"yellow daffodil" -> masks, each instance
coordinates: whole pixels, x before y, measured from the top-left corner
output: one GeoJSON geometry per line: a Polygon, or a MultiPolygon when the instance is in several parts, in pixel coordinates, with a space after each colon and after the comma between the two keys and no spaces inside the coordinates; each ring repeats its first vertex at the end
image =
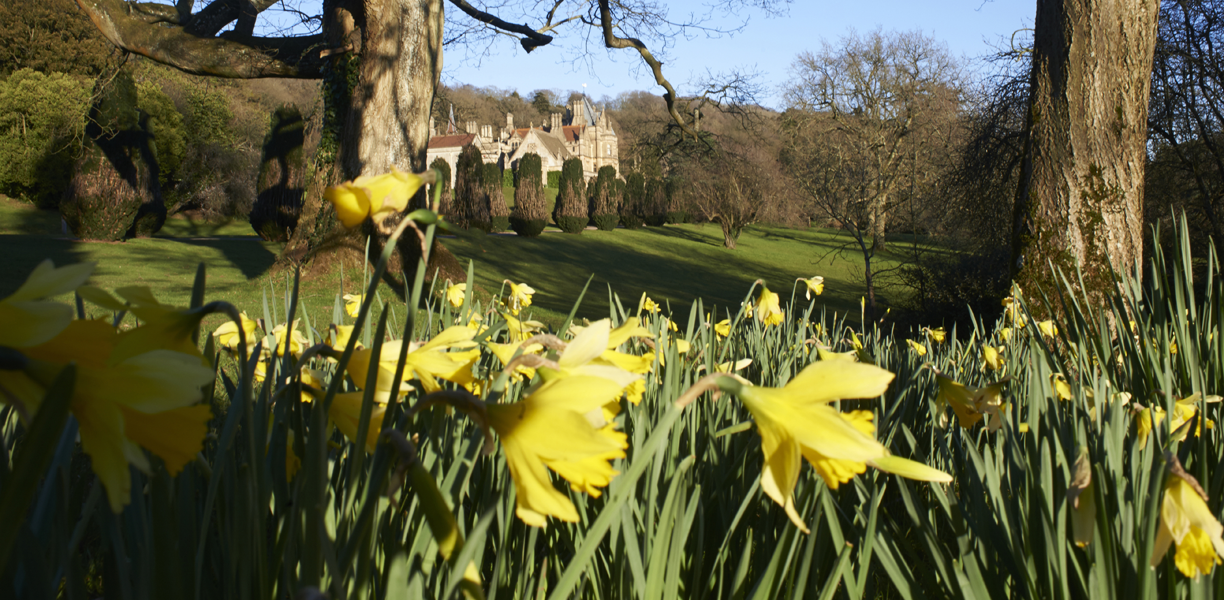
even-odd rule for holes
{"type": "Polygon", "coordinates": [[[725,338],[729,336],[730,332],[730,319],[724,319],[714,325],[714,330],[716,334],[720,337],[725,338]]]}
{"type": "Polygon", "coordinates": [[[756,318],[765,326],[778,325],[782,323],[785,317],[784,313],[780,307],[780,300],[778,295],[770,291],[766,286],[762,285],[762,290],[755,307],[756,318]]]}
{"type": "MultiPolygon", "coordinates": [[[[1189,432],[1188,428],[1183,430],[1183,425],[1195,418],[1200,409],[1199,402],[1203,401],[1199,392],[1175,401],[1173,418],[1170,424],[1170,431],[1174,433],[1176,441],[1181,441],[1189,432]]],[[[1152,429],[1161,424],[1166,414],[1165,410],[1159,406],[1154,406],[1137,411],[1135,415],[1139,449],[1145,449],[1152,429]]],[[[1194,432],[1195,436],[1201,435],[1204,425],[1210,430],[1214,428],[1214,421],[1204,416],[1197,424],[1194,432]]]]}
{"type": "Polygon", "coordinates": [[[83,285],[94,269],[94,263],[82,263],[58,268],[48,259],[39,264],[14,293],[0,301],[0,346],[19,348],[41,344],[53,338],[66,328],[73,319],[74,312],[71,306],[47,300],[52,297],[69,293],[83,285]]]}
{"type": "Polygon", "coordinates": [[[666,330],[672,332],[678,331],[678,326],[672,319],[666,319],[666,330]]]}
{"type": "Polygon", "coordinates": [[[392,214],[405,210],[409,200],[422,184],[421,178],[414,174],[402,172],[393,167],[392,173],[374,176],[363,176],[349,182],[327,188],[323,197],[333,204],[339,219],[346,229],[351,229],[361,224],[367,218],[373,218],[376,222],[380,222],[392,214]]]}
{"type": "Polygon", "coordinates": [[[999,329],[999,338],[1005,342],[1010,341],[1013,329],[1009,327],[1004,327],[999,329]]]}
{"type": "Polygon", "coordinates": [[[465,282],[451,285],[446,289],[445,294],[446,299],[454,308],[458,308],[462,307],[466,294],[467,284],[465,282]]]}
{"type": "MultiPolygon", "coordinates": [[[[877,367],[855,363],[815,362],[798,374],[783,389],[734,384],[734,392],[752,415],[762,440],[762,449],[765,458],[761,481],[763,492],[784,508],[792,522],[805,533],[809,531],[796,510],[793,495],[803,458],[808,461],[832,490],[866,470],[867,465],[909,478],[929,481],[950,482],[951,476],[923,464],[894,456],[874,438],[873,414],[869,411],[839,412],[829,404],[842,399],[877,397],[886,390],[894,374],[877,367]]],[[[720,379],[720,386],[733,380],[728,376],[720,379]]]]}
{"type": "Polygon", "coordinates": [[[658,313],[661,309],[657,303],[643,293],[639,308],[639,313],[643,311],[651,314],[658,313]]]}
{"type": "Polygon", "coordinates": [[[859,362],[874,365],[876,364],[875,358],[866,350],[864,345],[858,337],[857,334],[852,331],[850,333],[852,346],[859,362]]]}
{"type": "Polygon", "coordinates": [[[950,407],[957,418],[959,425],[967,430],[972,427],[986,416],[991,416],[987,424],[989,431],[996,431],[1001,425],[1001,414],[1003,407],[1001,397],[1002,385],[1010,378],[1005,378],[988,386],[977,388],[966,386],[955,381],[943,374],[935,371],[939,389],[937,400],[940,409],[939,421],[940,427],[946,427],[948,421],[946,409],[950,407]]]}
{"type": "Polygon", "coordinates": [[[1088,448],[1081,447],[1073,469],[1072,480],[1067,487],[1067,498],[1072,507],[1071,515],[1073,539],[1076,545],[1082,548],[1091,543],[1093,536],[1096,511],[1096,505],[1092,487],[1091,464],[1089,460],[1088,448]]]}
{"type": "Polygon", "coordinates": [[[640,338],[653,339],[655,336],[650,330],[642,326],[638,317],[628,317],[621,325],[611,330],[609,334],[607,350],[614,350],[632,338],[640,338]]]}
{"type": "MultiPolygon", "coordinates": [[[[334,349],[342,352],[347,346],[354,330],[354,326],[350,325],[340,325],[332,324],[329,328],[332,335],[331,346],[334,349]]],[[[364,346],[358,341],[355,345],[355,349],[360,349],[364,346]]]]}
{"type": "Polygon", "coordinates": [[[1044,320],[1046,321],[1035,322],[1039,331],[1043,336],[1051,338],[1057,337],[1058,333],[1058,328],[1053,320],[1044,320]]]}
{"type": "Polygon", "coordinates": [[[532,337],[536,332],[540,331],[544,328],[544,324],[538,321],[532,320],[521,320],[507,313],[501,315],[506,322],[508,338],[508,342],[519,342],[524,341],[532,337]]]}
{"type": "Polygon", "coordinates": [[[992,371],[998,371],[1004,368],[1004,364],[1003,353],[1004,347],[996,347],[989,344],[982,344],[981,349],[982,360],[985,366],[992,371]]]}
{"type": "Polygon", "coordinates": [[[1183,575],[1197,580],[1200,574],[1210,574],[1214,566],[1221,563],[1221,558],[1224,554],[1224,529],[1206,503],[1206,496],[1197,482],[1178,466],[1167,476],[1161,505],[1160,520],[1150,565],[1154,568],[1162,561],[1171,544],[1177,544],[1174,559],[1176,567],[1183,575]]]}
{"type": "MultiPolygon", "coordinates": [[[[239,326],[232,321],[226,321],[217,328],[212,334],[216,341],[216,346],[236,355],[240,343],[239,326]]],[[[248,355],[252,352],[258,341],[255,334],[257,325],[256,321],[249,319],[244,311],[240,316],[242,329],[245,334],[246,343],[248,355]]]]}
{"type": "Polygon", "coordinates": [[[1074,398],[1070,385],[1061,373],[1053,373],[1050,377],[1051,388],[1054,390],[1056,398],[1062,401],[1069,401],[1074,398]]]}
{"type": "Polygon", "coordinates": [[[348,316],[355,318],[359,313],[361,305],[364,300],[364,294],[344,294],[343,299],[345,303],[345,311],[348,316]]]}
{"type": "Polygon", "coordinates": [[[514,283],[506,280],[510,288],[510,294],[508,300],[508,305],[512,314],[518,315],[521,310],[532,304],[532,297],[536,291],[535,289],[525,283],[514,283]]]}
{"type": "Polygon", "coordinates": [[[927,350],[926,346],[916,341],[910,339],[906,339],[906,342],[910,349],[914,352],[920,357],[927,355],[927,350]]]}
{"type": "Polygon", "coordinates": [[[570,342],[556,359],[557,368],[543,367],[539,369],[540,374],[547,380],[581,375],[601,377],[617,383],[623,389],[635,380],[640,378],[638,374],[631,373],[613,363],[601,358],[608,350],[611,330],[610,322],[607,318],[592,323],[570,342]]]}
{"type": "Polygon", "coordinates": [[[490,405],[486,408],[489,425],[498,435],[516,491],[516,514],[527,526],[544,527],[549,516],[568,522],[579,522],[579,514],[568,497],[554,488],[548,473],[550,469],[569,482],[572,489],[596,496],[619,473],[609,464],[612,459],[625,457],[624,450],[628,447],[625,434],[615,430],[612,424],[593,425],[586,416],[619,396],[623,386],[604,378],[578,375],[548,381],[515,403],[490,405]]]}
{"type": "Polygon", "coordinates": [[[836,361],[855,362],[859,360],[858,352],[854,350],[847,352],[833,352],[825,347],[818,344],[817,347],[818,356],[821,361],[836,361]]]}
{"type": "MultiPolygon", "coordinates": [[[[362,405],[364,398],[363,391],[336,394],[328,412],[329,419],[350,441],[357,442],[358,430],[362,405]]],[[[384,394],[381,403],[376,395],[373,405],[366,436],[363,446],[367,452],[374,452],[386,410],[386,402],[389,398],[384,394]]]]}
{"type": "MultiPolygon", "coordinates": [[[[522,354],[535,354],[543,350],[543,346],[539,344],[533,344],[523,347],[522,342],[506,343],[485,342],[494,355],[497,357],[504,367],[510,363],[516,353],[522,347],[522,354]]],[[[517,381],[525,378],[529,380],[533,378],[535,374],[535,369],[522,365],[518,365],[511,377],[513,379],[517,381]]]]}
{"type": "MultiPolygon", "coordinates": [[[[402,381],[418,378],[426,392],[439,391],[441,387],[437,380],[441,379],[462,385],[469,383],[472,379],[471,367],[479,357],[479,351],[471,340],[475,332],[464,326],[451,326],[427,342],[410,344],[406,357],[402,381]]],[[[394,373],[404,340],[394,340],[383,343],[377,362],[376,391],[390,393],[394,392],[405,393],[411,388],[402,382],[397,385],[394,381],[394,373]]],[[[373,358],[373,349],[362,349],[354,352],[347,367],[348,374],[359,388],[364,388],[373,358]]]]}
{"type": "Polygon", "coordinates": [[[159,339],[139,333],[140,327],[121,334],[104,321],[71,321],[62,331],[42,344],[21,348],[30,361],[26,370],[0,370],[0,387],[8,392],[0,400],[21,402],[32,417],[36,413],[46,388],[64,365],[75,361],[78,372],[69,411],[78,419],[81,448],[90,456],[94,470],[105,489],[111,508],[118,513],[129,501],[131,494],[129,463],[147,472],[150,468],[141,447],[161,457],[169,474],[176,475],[201,449],[211,415],[208,405],[199,405],[202,386],[214,380],[213,370],[203,365],[198,356],[163,348],[181,344],[181,340],[161,339],[162,349],[151,345],[159,339]]]}
{"type": "Polygon", "coordinates": [[[298,331],[297,327],[300,320],[294,319],[292,331],[289,335],[286,335],[287,325],[283,323],[275,327],[271,333],[275,338],[276,342],[275,351],[277,356],[284,356],[287,350],[294,357],[300,356],[301,352],[308,342],[302,333],[298,331]]]}
{"type": "Polygon", "coordinates": [[[935,343],[943,343],[946,338],[946,330],[942,327],[932,329],[928,327],[922,330],[925,334],[930,342],[935,343]]]}
{"type": "Polygon", "coordinates": [[[807,279],[800,278],[796,281],[802,281],[806,287],[806,299],[810,301],[813,294],[818,296],[823,293],[824,283],[824,278],[821,276],[814,276],[807,279]]]}
{"type": "Polygon", "coordinates": [[[1002,300],[1006,320],[1014,327],[1024,327],[1026,323],[1026,319],[1018,301],[1012,296],[1008,296],[1002,300]]]}
{"type": "Polygon", "coordinates": [[[1169,355],[1178,355],[1178,347],[1176,339],[1171,339],[1169,343],[1168,350],[1169,355]]]}

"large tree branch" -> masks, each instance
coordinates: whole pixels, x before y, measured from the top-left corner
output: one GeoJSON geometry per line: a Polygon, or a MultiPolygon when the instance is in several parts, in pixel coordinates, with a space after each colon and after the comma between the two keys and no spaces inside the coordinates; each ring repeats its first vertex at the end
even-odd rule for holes
{"type": "MultiPolygon", "coordinates": [[[[449,0],[453,4],[470,17],[478,21],[502,30],[522,35],[520,42],[525,51],[529,53],[536,48],[551,43],[554,37],[538,32],[526,25],[514,24],[503,20],[494,15],[481,11],[470,4],[465,0],[449,0]]],[[[555,12],[556,6],[552,8],[555,12]]],[[[550,22],[552,15],[550,11],[550,22]]]]}
{"type": "Polygon", "coordinates": [[[679,111],[676,105],[677,95],[672,85],[664,76],[662,70],[662,62],[656,59],[643,42],[636,38],[616,36],[613,30],[613,17],[611,12],[609,0],[599,0],[600,22],[606,47],[612,49],[633,49],[637,51],[643,60],[650,68],[657,84],[666,90],[663,96],[669,113],[673,119],[686,133],[698,137],[696,131],[691,128],[679,111]]]}
{"type": "Polygon", "coordinates": [[[76,0],[78,4],[104,36],[117,47],[193,74],[235,78],[279,77],[312,79],[321,77],[323,36],[228,39],[196,36],[186,32],[182,27],[169,27],[148,23],[149,11],[143,7],[140,12],[122,0],[76,0]]]}

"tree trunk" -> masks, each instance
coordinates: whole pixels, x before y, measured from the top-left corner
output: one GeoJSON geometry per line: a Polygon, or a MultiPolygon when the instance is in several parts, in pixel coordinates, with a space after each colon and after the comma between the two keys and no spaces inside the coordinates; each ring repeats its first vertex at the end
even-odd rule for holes
{"type": "Polygon", "coordinates": [[[1146,158],[1146,130],[1151,67],[1157,34],[1158,3],[1138,0],[1038,0],[1036,13],[1029,110],[1024,160],[1015,205],[1012,236],[1012,277],[1026,293],[1035,294],[1036,288],[1053,289],[1055,281],[1049,263],[1072,278],[1077,267],[1082,269],[1086,291],[1095,294],[1110,288],[1110,269],[1129,273],[1142,254],[1142,188],[1146,158]]]}
{"type": "Polygon", "coordinates": [[[872,250],[881,252],[885,250],[885,245],[888,195],[885,193],[873,201],[869,209],[868,220],[869,218],[869,233],[872,239],[872,250]]]}

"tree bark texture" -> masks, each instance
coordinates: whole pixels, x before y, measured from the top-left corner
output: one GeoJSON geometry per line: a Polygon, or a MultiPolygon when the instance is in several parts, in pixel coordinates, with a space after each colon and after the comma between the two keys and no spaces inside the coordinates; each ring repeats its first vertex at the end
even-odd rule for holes
{"type": "Polygon", "coordinates": [[[353,90],[342,138],[340,162],[347,178],[390,172],[392,167],[418,172],[426,169],[429,114],[442,65],[442,41],[443,9],[441,0],[362,0],[352,12],[357,26],[362,33],[358,86],[353,90]]]}
{"type": "Polygon", "coordinates": [[[1025,154],[1015,206],[1012,236],[1012,277],[1026,293],[1035,294],[1037,287],[1050,290],[1055,281],[1050,265],[1074,279],[1075,268],[1081,268],[1087,292],[1094,293],[1110,289],[1110,268],[1120,273],[1131,271],[1142,256],[1142,195],[1146,153],[1147,114],[1153,53],[1157,36],[1158,2],[1141,0],[1038,0],[1037,7],[1025,154]]]}

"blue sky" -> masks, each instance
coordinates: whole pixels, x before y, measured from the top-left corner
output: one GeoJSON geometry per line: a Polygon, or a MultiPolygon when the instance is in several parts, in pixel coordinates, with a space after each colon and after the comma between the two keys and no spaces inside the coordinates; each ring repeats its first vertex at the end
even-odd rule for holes
{"type": "MultiPolygon", "coordinates": [[[[734,68],[756,70],[765,89],[763,104],[780,109],[781,93],[794,58],[804,50],[819,50],[822,38],[832,42],[852,29],[865,33],[878,27],[900,31],[919,30],[946,43],[953,54],[972,60],[991,53],[992,45],[1007,44],[1014,31],[1031,27],[1036,6],[1034,0],[961,0],[917,1],[889,0],[829,1],[795,0],[784,18],[770,18],[746,9],[737,17],[716,18],[712,25],[734,25],[749,18],[741,33],[717,39],[679,39],[667,52],[664,73],[682,94],[696,88],[686,84],[701,79],[709,72],[722,72],[734,68]]],[[[511,37],[502,37],[482,55],[479,48],[448,47],[444,55],[443,81],[448,84],[464,83],[519,91],[525,95],[534,89],[581,90],[584,83],[593,99],[641,89],[660,95],[662,91],[634,52],[622,50],[610,52],[594,45],[585,60],[574,60],[575,55],[581,55],[583,26],[568,26],[557,39],[568,46],[538,48],[528,56],[511,37]]],[[[665,2],[673,19],[706,11],[704,1],[665,2]]],[[[447,19],[466,22],[468,18],[447,4],[447,19]]]]}

